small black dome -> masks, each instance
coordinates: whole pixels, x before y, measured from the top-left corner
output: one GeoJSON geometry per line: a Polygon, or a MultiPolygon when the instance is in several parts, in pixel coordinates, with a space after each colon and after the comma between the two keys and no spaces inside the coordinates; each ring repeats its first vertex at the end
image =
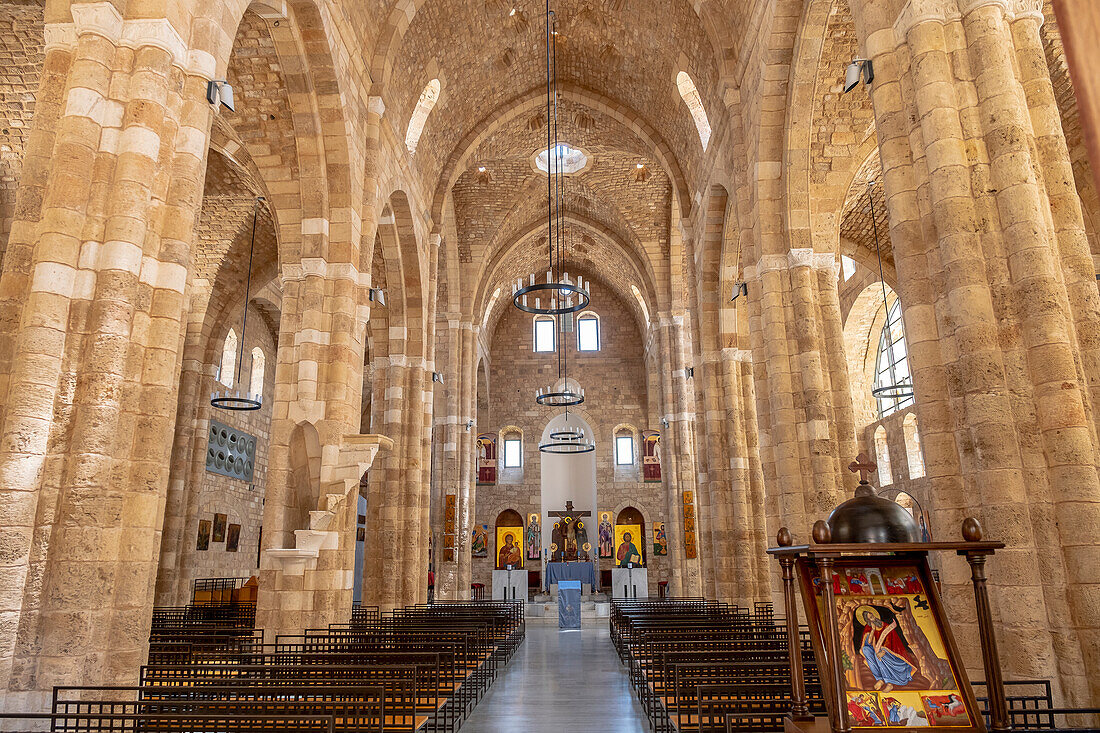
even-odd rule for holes
{"type": "Polygon", "coordinates": [[[831,543],[914,543],[922,541],[919,526],[910,512],[895,502],[876,495],[870,485],[862,485],[855,491],[855,497],[839,505],[826,520],[831,532],[831,543]]]}

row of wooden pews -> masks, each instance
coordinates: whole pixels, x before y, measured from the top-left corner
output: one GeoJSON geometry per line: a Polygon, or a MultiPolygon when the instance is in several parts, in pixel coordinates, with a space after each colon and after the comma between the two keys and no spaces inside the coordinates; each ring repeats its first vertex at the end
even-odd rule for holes
{"type": "Polygon", "coordinates": [[[389,613],[357,607],[350,622],[264,642],[262,633],[252,627],[254,607],[158,609],[154,616],[148,664],[141,668],[138,685],[130,687],[57,687],[54,692],[52,715],[0,716],[1,730],[17,730],[20,718],[27,729],[83,733],[87,731],[243,731],[416,732],[452,733],[458,729],[524,639],[523,604],[516,602],[458,602],[406,607],[389,613]]]}
{"type": "MultiPolygon", "coordinates": [[[[785,622],[774,618],[770,604],[758,604],[751,609],[695,598],[655,600],[614,600],[610,612],[610,635],[623,663],[628,666],[631,684],[657,733],[742,733],[784,730],[782,718],[791,711],[790,659],[785,622]]],[[[824,700],[807,632],[800,638],[809,708],[813,713],[824,714],[824,700]]]]}

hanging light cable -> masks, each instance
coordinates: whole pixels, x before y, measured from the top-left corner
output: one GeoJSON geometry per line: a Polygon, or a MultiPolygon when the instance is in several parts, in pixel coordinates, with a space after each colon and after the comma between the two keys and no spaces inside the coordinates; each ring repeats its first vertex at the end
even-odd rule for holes
{"type": "MultiPolygon", "coordinates": [[[[262,405],[262,386],[260,392],[256,394],[250,394],[239,389],[216,391],[211,394],[211,405],[215,408],[232,411],[247,411],[258,410],[262,405]]],[[[251,276],[255,241],[259,208],[264,201],[264,197],[258,195],[254,207],[246,284],[242,320],[242,325],[237,362],[237,371],[234,385],[240,385],[245,343],[245,331],[247,324],[247,312],[250,295],[251,276]]]]}
{"type": "MultiPolygon", "coordinates": [[[[558,382],[550,388],[538,390],[535,401],[544,406],[565,407],[563,428],[549,433],[549,441],[539,444],[540,453],[572,455],[594,452],[596,446],[580,426],[574,427],[570,424],[570,407],[582,404],[585,399],[583,389],[571,386],[568,374],[568,352],[565,345],[565,334],[572,330],[566,326],[572,323],[572,314],[588,305],[588,294],[583,289],[583,279],[578,275],[576,284],[581,291],[558,291],[553,293],[551,305],[555,308],[555,326],[557,341],[558,382]],[[571,303],[573,295],[577,295],[577,308],[571,303]]],[[[556,55],[556,23],[552,23],[553,14],[547,3],[548,87],[553,86],[552,100],[548,97],[548,145],[554,153],[548,176],[553,178],[553,185],[548,185],[548,197],[553,197],[549,192],[556,192],[556,201],[548,207],[548,229],[551,235],[551,270],[547,275],[548,283],[552,275],[557,283],[573,284],[565,268],[568,243],[564,218],[565,206],[564,161],[560,152],[556,55]],[[552,241],[556,232],[556,247],[552,241]]]]}
{"type": "MultiPolygon", "coordinates": [[[[886,316],[884,328],[884,334],[886,338],[887,348],[892,349],[894,342],[892,336],[890,312],[883,269],[881,250],[879,241],[873,195],[873,188],[876,182],[872,179],[867,182],[871,216],[882,291],[884,310],[886,316]]],[[[913,384],[905,379],[895,382],[872,387],[872,395],[877,399],[900,400],[914,397],[913,384]]],[[[893,369],[890,374],[893,380],[893,369]]]]}
{"type": "MultiPolygon", "coordinates": [[[[551,294],[551,310],[554,314],[555,323],[557,370],[558,382],[554,385],[536,391],[536,402],[541,405],[555,407],[568,407],[583,404],[585,397],[582,389],[573,389],[569,383],[567,351],[564,346],[567,320],[577,308],[571,308],[571,296],[556,291],[551,294]]],[[[548,234],[551,240],[550,251],[551,268],[547,275],[548,281],[552,276],[556,282],[569,282],[568,273],[564,270],[567,250],[564,216],[564,164],[561,156],[556,154],[551,157],[548,173],[548,234]]],[[[548,77],[548,95],[547,128],[548,146],[553,151],[558,150],[558,98],[556,64],[556,24],[553,20],[553,11],[547,10],[548,77]]],[[[588,301],[588,294],[581,290],[584,295],[584,306],[588,301]]],[[[578,276],[578,286],[583,280],[578,276]]]]}
{"type": "Polygon", "coordinates": [[[547,0],[546,7],[546,49],[548,178],[547,186],[548,266],[544,282],[540,282],[538,274],[532,273],[527,284],[522,277],[513,284],[513,303],[518,309],[532,314],[556,316],[578,312],[589,305],[589,297],[581,278],[571,280],[563,268],[565,253],[560,231],[555,233],[554,186],[564,174],[563,163],[563,152],[557,139],[556,121],[551,120],[551,115],[556,115],[557,99],[556,52],[556,28],[553,23],[554,15],[547,0]],[[547,300],[546,306],[541,302],[544,296],[547,300]]]}

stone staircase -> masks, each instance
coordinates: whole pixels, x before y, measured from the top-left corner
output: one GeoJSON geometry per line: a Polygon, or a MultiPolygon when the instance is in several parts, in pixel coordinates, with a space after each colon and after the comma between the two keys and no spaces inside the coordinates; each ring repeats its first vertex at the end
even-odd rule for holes
{"type": "MultiPolygon", "coordinates": [[[[549,594],[541,593],[536,595],[526,604],[525,615],[528,621],[544,621],[548,623],[558,624],[558,608],[557,599],[549,594]]],[[[582,621],[608,618],[610,603],[607,595],[602,593],[581,595],[581,617],[582,621]]]]}
{"type": "Polygon", "coordinates": [[[340,542],[341,532],[353,532],[361,477],[372,465],[379,451],[392,449],[392,439],[381,435],[348,434],[344,436],[336,451],[323,450],[320,480],[322,493],[318,509],[309,512],[309,528],[295,530],[294,547],[267,549],[261,558],[260,585],[257,606],[257,627],[265,629],[265,634],[296,633],[304,628],[325,627],[330,623],[344,621],[349,614],[353,582],[354,553],[347,545],[341,553],[340,542]]]}

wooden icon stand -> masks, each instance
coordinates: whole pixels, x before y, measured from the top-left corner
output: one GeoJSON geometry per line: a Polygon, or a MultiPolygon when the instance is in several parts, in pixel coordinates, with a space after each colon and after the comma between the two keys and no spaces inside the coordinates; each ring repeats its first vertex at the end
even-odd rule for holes
{"type": "Polygon", "coordinates": [[[815,524],[812,543],[792,547],[790,532],[784,527],[777,535],[778,546],[767,550],[781,563],[792,675],[792,711],[786,722],[786,731],[846,733],[866,729],[985,732],[986,727],[967,677],[927,561],[929,552],[953,552],[965,557],[971,567],[983,661],[990,700],[991,731],[1010,730],[1007,708],[986,586],[985,559],[1005,544],[981,541],[981,528],[973,518],[963,522],[964,542],[894,543],[830,543],[830,528],[823,520],[815,524]],[[829,718],[814,718],[808,710],[798,630],[798,612],[794,586],[798,579],[829,718]]]}

